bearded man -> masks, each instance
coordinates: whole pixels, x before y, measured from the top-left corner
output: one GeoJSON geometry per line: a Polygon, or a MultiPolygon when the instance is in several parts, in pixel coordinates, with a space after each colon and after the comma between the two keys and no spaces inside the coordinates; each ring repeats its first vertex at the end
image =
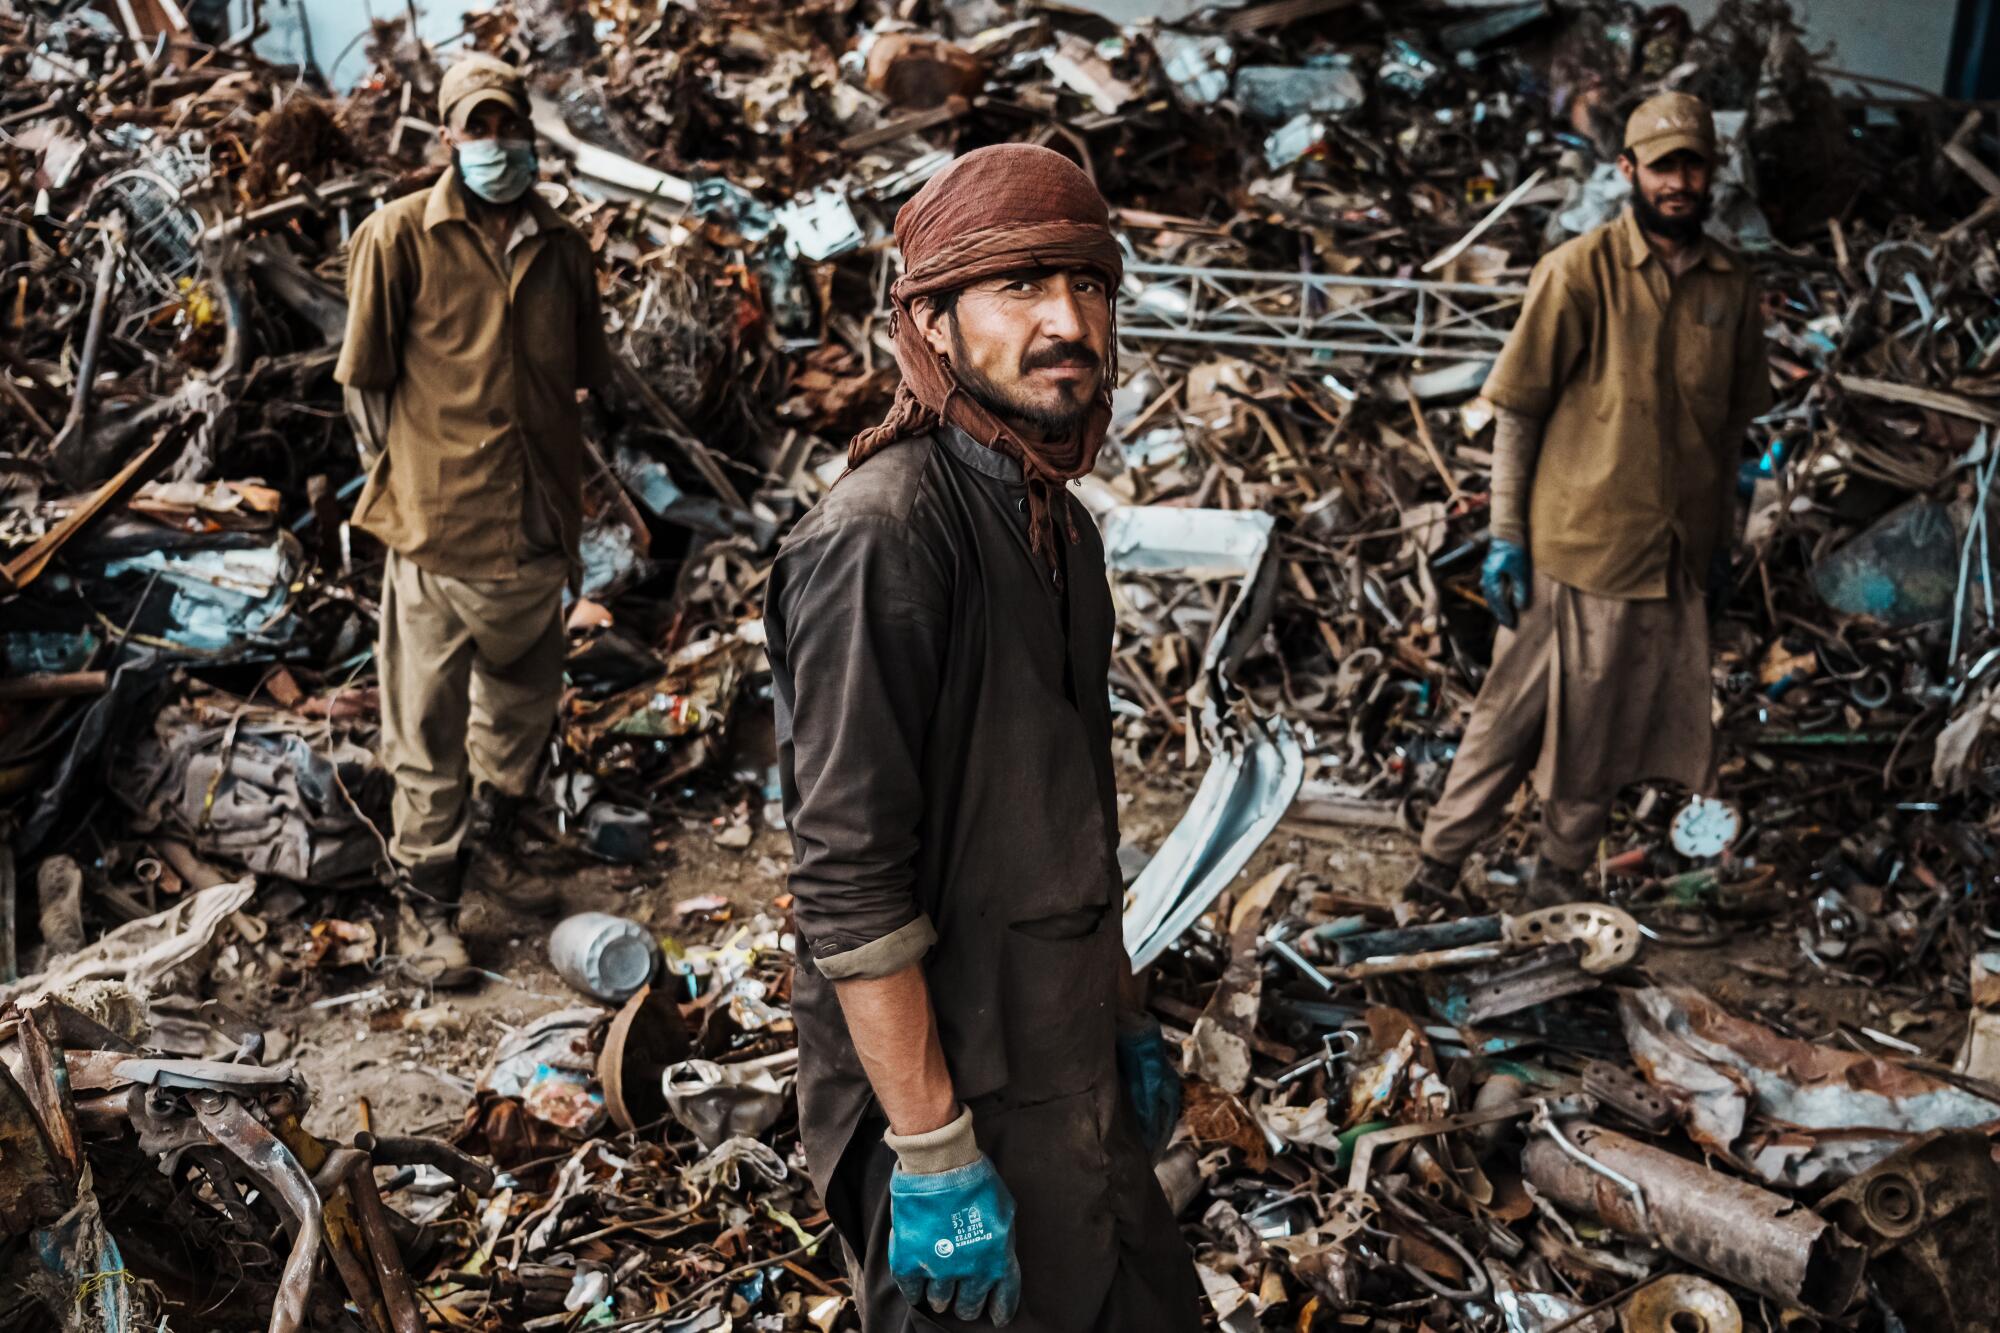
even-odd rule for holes
{"type": "Polygon", "coordinates": [[[604,386],[612,374],[589,243],[533,191],[536,163],[528,93],[520,71],[496,58],[473,53],[446,70],[439,91],[440,136],[453,164],[432,189],[396,200],[368,218],[352,236],[348,273],[349,321],[336,370],[369,475],[352,521],[386,545],[378,651],[384,761],[395,782],[391,853],[405,899],[397,948],[406,965],[441,983],[471,978],[456,926],[462,879],[469,861],[484,892],[521,911],[546,912],[558,905],[549,885],[526,875],[508,852],[515,814],[531,790],[557,714],[565,660],[562,590],[580,569],[582,444],[578,391],[604,386]]]}
{"type": "Polygon", "coordinates": [[[1703,233],[1716,154],[1710,110],[1695,96],[1668,93],[1643,102],[1629,117],[1619,169],[1634,188],[1630,208],[1619,219],[1554,250],[1537,265],[1521,317],[1483,389],[1497,414],[1491,506],[1491,541],[1481,588],[1503,630],[1443,794],[1423,830],[1423,863],[1404,893],[1412,908],[1450,895],[1467,853],[1499,823],[1517,787],[1531,774],[1542,801],[1542,835],[1529,896],[1541,904],[1575,900],[1619,787],[1643,779],[1664,779],[1702,790],[1710,780],[1712,742],[1708,607],[1728,589],[1738,455],[1747,428],[1771,403],[1759,292],[1741,257],[1703,233]]]}
{"type": "Polygon", "coordinates": [[[1099,535],[1064,483],[1090,472],[1108,423],[1115,372],[1113,302],[1123,267],[1103,199],[1076,164],[1046,148],[1009,144],[968,153],[934,178],[898,212],[895,230],[905,269],[893,290],[900,387],[887,420],[852,441],[848,471],[782,545],[765,603],[785,810],[793,840],[800,1121],[812,1176],[846,1246],[862,1323],[868,1333],[1008,1324],[1028,1330],[1197,1330],[1200,1292],[1189,1255],[1149,1164],[1178,1121],[1180,1088],[1160,1030],[1128,1003],[1107,677],[1113,621],[1099,535]]]}

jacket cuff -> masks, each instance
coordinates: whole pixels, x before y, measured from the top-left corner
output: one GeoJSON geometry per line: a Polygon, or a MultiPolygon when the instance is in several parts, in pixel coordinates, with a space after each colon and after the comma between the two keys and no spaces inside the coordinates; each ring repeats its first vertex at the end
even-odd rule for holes
{"type": "Polygon", "coordinates": [[[973,1118],[969,1108],[963,1108],[958,1117],[940,1128],[926,1133],[905,1136],[889,1131],[884,1133],[884,1143],[896,1153],[900,1170],[909,1174],[935,1174],[964,1167],[978,1160],[981,1155],[973,1130],[973,1118]]]}
{"type": "Polygon", "coordinates": [[[815,956],[813,961],[823,976],[830,980],[878,979],[892,975],[919,961],[937,940],[937,934],[927,915],[920,916],[884,936],[851,949],[823,957],[815,956]]]}

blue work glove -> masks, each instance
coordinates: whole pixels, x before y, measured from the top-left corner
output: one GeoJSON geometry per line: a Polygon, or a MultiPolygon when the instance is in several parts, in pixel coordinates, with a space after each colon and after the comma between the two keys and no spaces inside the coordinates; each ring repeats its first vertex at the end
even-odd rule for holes
{"type": "Polygon", "coordinates": [[[1511,630],[1517,626],[1520,613],[1530,604],[1532,576],[1529,555],[1524,548],[1512,542],[1496,537],[1491,542],[1482,566],[1480,588],[1491,612],[1501,625],[1511,630]]]}
{"type": "Polygon", "coordinates": [[[1142,1141],[1150,1158],[1157,1157],[1170,1140],[1180,1118],[1184,1091],[1172,1052],[1157,1022],[1149,1018],[1128,1029],[1121,1027],[1115,1042],[1116,1063],[1123,1091],[1138,1120],[1142,1141]]]}
{"type": "Polygon", "coordinates": [[[1015,1202],[989,1159],[982,1154],[970,1164],[935,1173],[911,1173],[897,1167],[890,1182],[891,1222],[889,1265],[898,1288],[913,1309],[926,1300],[932,1310],[969,1322],[980,1318],[982,1306],[995,1327],[1009,1323],[1019,1307],[1022,1281],[1013,1238],[1015,1202]]]}

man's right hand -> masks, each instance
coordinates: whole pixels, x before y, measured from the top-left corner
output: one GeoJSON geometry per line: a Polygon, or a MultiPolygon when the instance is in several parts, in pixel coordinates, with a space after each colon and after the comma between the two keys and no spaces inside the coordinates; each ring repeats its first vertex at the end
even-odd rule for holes
{"type": "Polygon", "coordinates": [[[1012,1320],[1021,1297],[1021,1274],[1014,1245],[1015,1202],[989,1159],[982,1154],[969,1164],[940,1172],[912,1173],[897,1166],[890,1183],[891,1225],[888,1266],[899,1289],[912,1308],[926,1301],[935,1313],[951,1312],[959,1320],[976,1321],[983,1310],[996,1327],[1012,1320]]]}
{"type": "Polygon", "coordinates": [[[1521,545],[1499,538],[1493,538],[1482,566],[1480,587],[1490,611],[1501,625],[1510,630],[1516,628],[1520,613],[1528,607],[1531,597],[1532,573],[1529,555],[1521,545]]]}

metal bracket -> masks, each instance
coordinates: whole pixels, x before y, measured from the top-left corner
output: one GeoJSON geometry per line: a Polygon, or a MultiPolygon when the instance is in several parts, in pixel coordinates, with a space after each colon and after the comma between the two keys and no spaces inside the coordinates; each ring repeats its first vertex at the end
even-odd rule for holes
{"type": "Polygon", "coordinates": [[[1538,947],[1552,942],[1583,945],[1580,966],[1588,973],[1601,974],[1625,965],[1635,958],[1642,942],[1637,922],[1622,909],[1594,903],[1579,903],[1543,909],[1503,919],[1504,938],[1517,948],[1538,947]]]}
{"type": "Polygon", "coordinates": [[[1630,1198],[1642,1227],[1649,1235],[1653,1229],[1643,1190],[1635,1181],[1598,1161],[1570,1140],[1554,1123],[1546,1099],[1536,1098],[1534,1102],[1534,1113],[1531,1119],[1531,1128],[1545,1134],[1567,1155],[1589,1170],[1619,1186],[1630,1198]]]}

